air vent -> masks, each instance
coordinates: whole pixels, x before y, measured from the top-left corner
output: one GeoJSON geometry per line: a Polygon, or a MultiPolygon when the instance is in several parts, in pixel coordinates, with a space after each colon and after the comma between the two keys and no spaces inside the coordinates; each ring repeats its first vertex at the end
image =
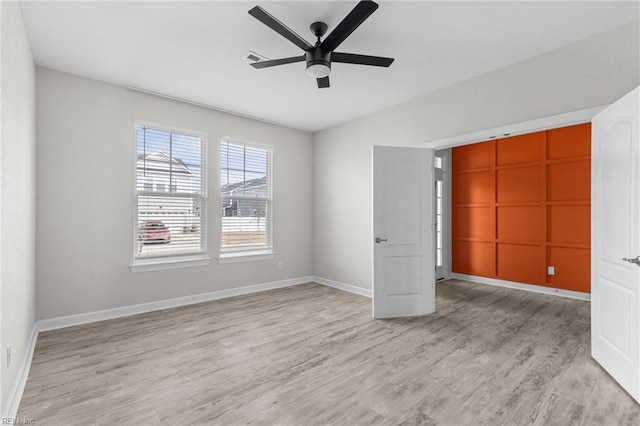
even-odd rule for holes
{"type": "Polygon", "coordinates": [[[270,59],[251,51],[249,51],[246,55],[246,59],[252,62],[265,61],[270,59]]]}

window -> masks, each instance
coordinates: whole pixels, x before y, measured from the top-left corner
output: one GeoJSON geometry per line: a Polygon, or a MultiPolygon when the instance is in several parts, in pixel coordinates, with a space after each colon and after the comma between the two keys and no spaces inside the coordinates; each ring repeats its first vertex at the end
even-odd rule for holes
{"type": "Polygon", "coordinates": [[[444,187],[444,182],[443,159],[436,155],[435,158],[435,189],[436,211],[435,225],[436,235],[436,267],[443,267],[443,209],[444,187]]]}
{"type": "Polygon", "coordinates": [[[442,169],[443,169],[443,161],[441,157],[437,156],[435,156],[434,160],[435,166],[435,168],[442,169]]]}
{"type": "Polygon", "coordinates": [[[206,253],[206,208],[207,204],[206,171],[206,136],[195,133],[181,132],[137,124],[136,131],[137,160],[136,165],[136,227],[134,233],[135,251],[134,260],[171,257],[206,253]]]}
{"type": "Polygon", "coordinates": [[[220,185],[221,207],[221,253],[268,251],[272,251],[272,167],[272,149],[265,146],[248,144],[222,139],[221,144],[221,170],[220,185]]]}

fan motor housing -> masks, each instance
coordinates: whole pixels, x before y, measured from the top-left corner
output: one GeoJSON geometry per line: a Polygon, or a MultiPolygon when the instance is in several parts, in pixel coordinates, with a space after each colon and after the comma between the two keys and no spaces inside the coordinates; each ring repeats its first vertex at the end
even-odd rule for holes
{"type": "Polygon", "coordinates": [[[305,54],[306,66],[307,70],[310,66],[317,65],[324,65],[330,69],[331,69],[331,52],[324,52],[318,47],[308,50],[305,54]]]}

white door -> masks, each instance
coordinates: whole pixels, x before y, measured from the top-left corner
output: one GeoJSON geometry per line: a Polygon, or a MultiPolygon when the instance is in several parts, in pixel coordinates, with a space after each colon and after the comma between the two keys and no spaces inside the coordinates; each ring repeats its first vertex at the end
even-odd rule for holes
{"type": "Polygon", "coordinates": [[[422,148],[375,147],[373,152],[373,318],[412,316],[427,314],[435,312],[435,279],[433,231],[433,150],[422,148]]]}
{"type": "Polygon", "coordinates": [[[640,402],[640,256],[640,214],[640,184],[639,97],[639,88],[636,89],[597,115],[592,122],[592,293],[591,297],[592,321],[592,356],[633,398],[640,402]]]}

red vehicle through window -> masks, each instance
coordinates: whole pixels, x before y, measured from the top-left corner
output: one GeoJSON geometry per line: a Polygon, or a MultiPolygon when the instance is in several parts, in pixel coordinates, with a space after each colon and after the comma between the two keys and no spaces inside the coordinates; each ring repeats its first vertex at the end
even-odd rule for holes
{"type": "Polygon", "coordinates": [[[138,240],[144,244],[169,243],[171,242],[171,235],[170,231],[162,221],[156,220],[146,220],[138,226],[138,240]]]}

